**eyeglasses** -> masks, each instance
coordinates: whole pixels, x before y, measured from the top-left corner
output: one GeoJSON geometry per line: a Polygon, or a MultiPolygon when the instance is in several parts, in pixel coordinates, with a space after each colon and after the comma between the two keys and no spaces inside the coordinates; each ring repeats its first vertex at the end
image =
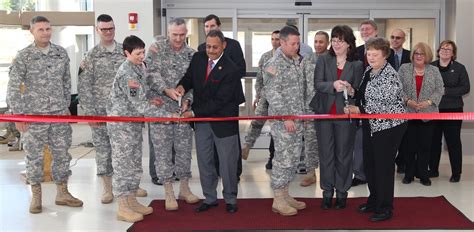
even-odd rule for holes
{"type": "Polygon", "coordinates": [[[416,52],[415,51],[414,56],[424,56],[427,54],[423,53],[416,52]]]}
{"type": "Polygon", "coordinates": [[[400,40],[404,37],[398,36],[393,36],[393,34],[390,38],[393,40],[397,39],[395,40],[400,40]]]}
{"type": "Polygon", "coordinates": [[[335,39],[331,40],[331,43],[334,44],[342,44],[346,41],[342,40],[333,40],[335,39]]]}
{"type": "Polygon", "coordinates": [[[98,29],[102,32],[110,32],[114,31],[115,27],[111,27],[109,28],[100,28],[98,29]]]}
{"type": "Polygon", "coordinates": [[[454,50],[450,48],[440,48],[440,51],[450,52],[454,50]]]}

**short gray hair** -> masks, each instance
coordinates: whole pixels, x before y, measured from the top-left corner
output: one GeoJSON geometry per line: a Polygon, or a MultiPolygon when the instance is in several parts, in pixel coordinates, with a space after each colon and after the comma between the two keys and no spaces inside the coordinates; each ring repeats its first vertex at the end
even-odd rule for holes
{"type": "Polygon", "coordinates": [[[184,19],[179,17],[178,18],[174,18],[169,21],[168,25],[169,27],[174,26],[172,25],[178,26],[182,25],[186,23],[184,19]]]}

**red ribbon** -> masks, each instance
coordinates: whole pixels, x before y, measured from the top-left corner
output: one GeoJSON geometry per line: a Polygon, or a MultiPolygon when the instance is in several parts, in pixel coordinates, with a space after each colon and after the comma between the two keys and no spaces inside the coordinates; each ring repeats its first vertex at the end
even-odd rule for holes
{"type": "Polygon", "coordinates": [[[223,117],[217,118],[213,117],[197,118],[164,118],[142,117],[128,117],[106,116],[80,116],[58,115],[8,115],[6,114],[0,115],[0,122],[180,122],[203,121],[220,121],[243,120],[305,120],[314,119],[318,120],[329,119],[408,119],[431,120],[463,120],[470,121],[474,120],[474,112],[465,112],[463,113],[414,113],[392,114],[329,114],[307,115],[301,115],[297,116],[293,115],[283,116],[255,116],[233,117],[223,117]]]}

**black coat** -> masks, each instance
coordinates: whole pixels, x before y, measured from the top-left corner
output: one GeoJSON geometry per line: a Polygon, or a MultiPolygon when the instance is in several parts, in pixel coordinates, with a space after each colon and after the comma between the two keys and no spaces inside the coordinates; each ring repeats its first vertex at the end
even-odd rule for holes
{"type": "MultiPolygon", "coordinates": [[[[239,116],[239,104],[245,102],[240,79],[240,75],[238,67],[227,57],[225,53],[223,55],[210,73],[207,81],[205,81],[208,62],[208,55],[204,52],[196,52],[191,61],[186,73],[178,85],[182,85],[186,91],[193,89],[193,99],[192,108],[196,117],[234,117],[239,116]]],[[[223,121],[219,122],[210,122],[212,129],[216,136],[221,138],[231,136],[239,133],[238,121],[223,121]]]]}

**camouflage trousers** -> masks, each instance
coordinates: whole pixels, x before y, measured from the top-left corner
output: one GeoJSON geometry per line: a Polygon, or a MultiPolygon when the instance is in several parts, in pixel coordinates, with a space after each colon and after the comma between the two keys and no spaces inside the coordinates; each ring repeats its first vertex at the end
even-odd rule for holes
{"type": "MultiPolygon", "coordinates": [[[[260,135],[263,127],[266,121],[267,120],[252,120],[250,126],[247,131],[247,135],[245,137],[245,143],[249,148],[253,147],[257,139],[260,135]]],[[[259,103],[257,106],[255,111],[255,115],[260,116],[268,116],[268,107],[269,105],[265,98],[260,98],[259,103]]]]}
{"type": "Polygon", "coordinates": [[[97,167],[97,175],[102,175],[111,176],[113,175],[112,158],[112,153],[110,141],[106,123],[100,123],[98,127],[91,127],[93,143],[95,148],[96,154],[95,158],[97,167]]]}
{"type": "Polygon", "coordinates": [[[61,183],[67,181],[71,173],[70,167],[71,155],[68,151],[72,142],[72,127],[67,123],[30,123],[28,126],[28,130],[23,135],[22,140],[24,144],[24,148],[26,155],[26,169],[27,179],[31,185],[42,183],[44,172],[43,173],[44,149],[45,145],[48,145],[51,152],[52,160],[52,174],[53,180],[57,183],[61,183]]]}
{"type": "Polygon", "coordinates": [[[142,166],[142,148],[143,134],[142,136],[143,123],[129,122],[119,122],[115,123],[108,123],[107,126],[110,137],[112,152],[112,164],[114,171],[112,178],[113,190],[114,195],[118,197],[135,193],[139,186],[143,171],[142,166]]]}
{"type": "Polygon", "coordinates": [[[171,182],[174,180],[173,173],[175,173],[177,178],[182,179],[186,179],[191,178],[191,160],[192,138],[192,130],[189,123],[173,123],[169,124],[159,123],[150,123],[150,137],[153,144],[155,157],[155,165],[157,172],[157,176],[163,183],[167,182],[171,182]],[[173,148],[175,152],[175,159],[173,165],[173,156],[172,152],[173,148]]]}
{"type": "Polygon", "coordinates": [[[316,133],[316,126],[313,120],[306,120],[308,121],[304,121],[304,145],[305,161],[306,167],[309,171],[315,169],[319,167],[319,158],[318,143],[316,133]]]}
{"type": "Polygon", "coordinates": [[[271,188],[275,190],[285,188],[293,180],[295,176],[303,145],[303,121],[295,121],[297,131],[293,133],[287,132],[283,121],[273,121],[271,128],[271,133],[274,140],[275,148],[275,155],[272,163],[273,165],[271,179],[271,188]]]}

